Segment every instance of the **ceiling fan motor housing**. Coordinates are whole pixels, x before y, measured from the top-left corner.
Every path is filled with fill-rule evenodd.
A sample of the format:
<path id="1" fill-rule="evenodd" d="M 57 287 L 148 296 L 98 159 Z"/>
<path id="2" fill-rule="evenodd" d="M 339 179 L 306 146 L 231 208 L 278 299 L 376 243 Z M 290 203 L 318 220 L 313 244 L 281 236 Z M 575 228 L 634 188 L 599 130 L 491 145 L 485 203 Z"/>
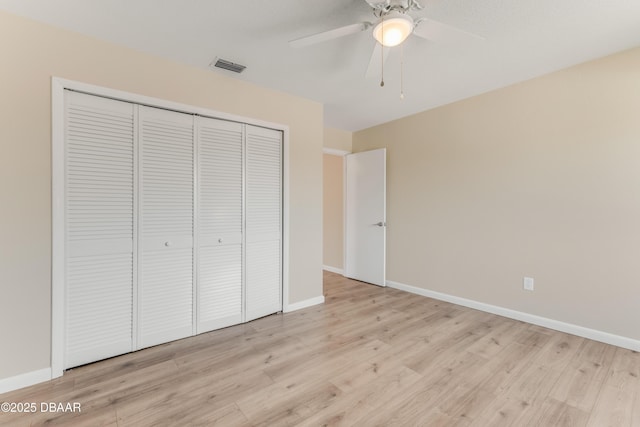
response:
<path id="1" fill-rule="evenodd" d="M 423 9 L 423 7 L 418 0 L 397 0 L 375 1 L 366 0 L 369 6 L 374 9 L 374 14 L 379 17 L 392 11 L 397 11 L 406 12 L 410 10 L 419 10 Z"/>

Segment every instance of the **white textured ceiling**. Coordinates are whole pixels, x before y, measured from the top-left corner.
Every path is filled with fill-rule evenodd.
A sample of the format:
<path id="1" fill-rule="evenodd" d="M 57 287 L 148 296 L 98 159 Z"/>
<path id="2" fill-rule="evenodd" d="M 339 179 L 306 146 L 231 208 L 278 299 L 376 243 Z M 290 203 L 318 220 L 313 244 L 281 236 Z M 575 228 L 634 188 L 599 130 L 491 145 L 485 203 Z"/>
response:
<path id="1" fill-rule="evenodd" d="M 424 10 L 411 13 L 414 18 L 428 17 L 482 36 L 485 40 L 448 38 L 430 41 L 411 36 L 404 45 L 404 99 L 400 100 L 400 48 L 393 48 L 385 67 L 385 87 L 379 87 L 379 73 L 367 79 L 365 74 L 375 42 L 368 31 L 300 49 L 289 48 L 288 40 L 358 22 L 375 20 L 365 0 L 245 0 L 239 1 L 191 0 L 0 0 L 0 9 L 205 69 L 216 56 L 246 65 L 247 69 L 239 75 L 224 71 L 213 71 L 321 102 L 325 107 L 325 122 L 327 126 L 348 130 L 358 130 L 481 93 L 586 61 L 640 45 L 640 0 L 422 0 Z"/>

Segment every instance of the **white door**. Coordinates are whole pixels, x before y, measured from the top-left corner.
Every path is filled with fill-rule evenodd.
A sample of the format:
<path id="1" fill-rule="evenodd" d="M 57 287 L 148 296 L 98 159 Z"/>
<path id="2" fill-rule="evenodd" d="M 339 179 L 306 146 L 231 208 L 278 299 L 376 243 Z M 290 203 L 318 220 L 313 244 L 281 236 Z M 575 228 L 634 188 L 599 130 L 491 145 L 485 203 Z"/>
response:
<path id="1" fill-rule="evenodd" d="M 65 95 L 65 199 L 64 208 L 65 230 L 65 300 L 64 369 L 132 351 L 132 314 L 135 254 L 134 247 L 134 110 L 131 104 L 69 91 Z"/>
<path id="2" fill-rule="evenodd" d="M 244 137 L 243 124 L 202 117 L 196 117 L 196 126 L 198 149 L 198 260 L 197 321 L 197 334 L 243 322 L 242 321 L 242 257 L 243 213 L 243 143 Z"/>
<path id="3" fill-rule="evenodd" d="M 346 155 L 345 158 L 345 276 L 351 278 L 381 286 L 385 286 L 386 233 L 386 148 Z"/>
<path id="4" fill-rule="evenodd" d="M 194 148 L 193 116 L 161 109 L 139 106 L 140 181 L 139 200 L 139 226 L 140 244 L 138 302 L 138 349 L 193 335 L 193 238 L 194 196 L 193 192 Z"/>
<path id="5" fill-rule="evenodd" d="M 247 125 L 246 130 L 246 298 L 246 321 L 265 316 L 282 310 L 282 154 L 282 132 L 270 129 Z"/>

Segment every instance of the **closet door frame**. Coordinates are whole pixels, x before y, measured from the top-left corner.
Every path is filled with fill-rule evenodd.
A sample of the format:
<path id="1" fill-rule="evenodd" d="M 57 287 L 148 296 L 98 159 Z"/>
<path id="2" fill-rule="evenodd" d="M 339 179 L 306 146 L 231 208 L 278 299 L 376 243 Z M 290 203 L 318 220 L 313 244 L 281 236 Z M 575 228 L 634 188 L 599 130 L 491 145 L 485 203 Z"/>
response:
<path id="1" fill-rule="evenodd" d="M 137 104 L 225 120 L 233 121 L 282 131 L 283 138 L 282 169 L 282 312 L 288 312 L 289 290 L 289 185 L 289 126 L 281 124 L 259 120 L 160 99 L 56 77 L 51 77 L 52 113 L 52 196 L 51 200 L 52 218 L 52 246 L 51 329 L 51 379 L 62 376 L 64 372 L 65 315 L 65 285 L 66 281 L 65 266 L 65 157 L 65 89 Z"/>

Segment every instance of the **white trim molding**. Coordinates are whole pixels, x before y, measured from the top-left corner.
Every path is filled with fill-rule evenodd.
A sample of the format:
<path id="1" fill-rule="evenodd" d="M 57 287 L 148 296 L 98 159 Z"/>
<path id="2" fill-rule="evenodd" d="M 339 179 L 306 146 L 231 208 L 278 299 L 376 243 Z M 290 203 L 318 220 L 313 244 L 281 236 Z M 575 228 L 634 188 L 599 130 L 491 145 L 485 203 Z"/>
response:
<path id="1" fill-rule="evenodd" d="M 343 275 L 343 269 L 330 266 L 326 265 L 323 265 L 323 270 L 327 270 L 326 271 L 338 274 Z"/>
<path id="2" fill-rule="evenodd" d="M 318 305 L 322 304 L 326 301 L 324 296 L 319 296 L 317 297 L 301 301 L 293 304 L 289 304 L 284 308 L 283 313 L 287 313 Z"/>
<path id="3" fill-rule="evenodd" d="M 581 326 L 539 316 L 502 307 L 484 303 L 451 295 L 392 281 L 387 280 L 387 286 L 396 289 L 474 309 L 540 326 L 608 344 L 635 351 L 640 351 L 640 341 L 633 339 Z"/>
<path id="4" fill-rule="evenodd" d="M 350 154 L 351 154 L 351 152 L 344 150 L 335 149 L 331 148 L 323 148 L 323 153 L 326 154 L 340 156 L 344 156 Z"/>
<path id="5" fill-rule="evenodd" d="M 40 370 L 29 372 L 15 376 L 3 379 L 0 379 L 0 394 L 27 387 L 36 384 L 51 380 L 52 379 L 51 368 L 46 368 Z"/>

